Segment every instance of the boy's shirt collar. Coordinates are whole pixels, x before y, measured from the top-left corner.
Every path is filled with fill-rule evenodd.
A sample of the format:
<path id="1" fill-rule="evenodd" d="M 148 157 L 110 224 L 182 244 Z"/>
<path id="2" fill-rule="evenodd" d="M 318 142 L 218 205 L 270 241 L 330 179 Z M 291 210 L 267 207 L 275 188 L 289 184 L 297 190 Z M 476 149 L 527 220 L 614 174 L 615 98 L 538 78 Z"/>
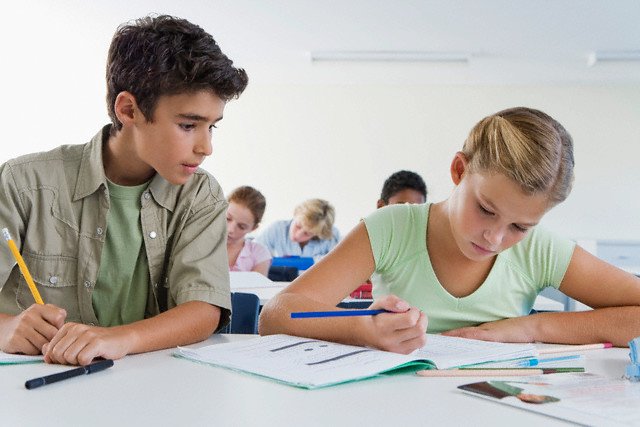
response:
<path id="1" fill-rule="evenodd" d="M 84 148 L 81 163 L 78 174 L 78 178 L 73 197 L 74 201 L 79 200 L 97 191 L 101 188 L 107 189 L 107 179 L 105 174 L 102 153 L 103 144 L 108 140 L 112 124 L 108 124 L 99 131 Z M 152 179 L 148 189 L 155 201 L 166 209 L 173 212 L 177 203 L 179 192 L 181 186 L 171 184 L 158 174 L 156 173 Z"/>

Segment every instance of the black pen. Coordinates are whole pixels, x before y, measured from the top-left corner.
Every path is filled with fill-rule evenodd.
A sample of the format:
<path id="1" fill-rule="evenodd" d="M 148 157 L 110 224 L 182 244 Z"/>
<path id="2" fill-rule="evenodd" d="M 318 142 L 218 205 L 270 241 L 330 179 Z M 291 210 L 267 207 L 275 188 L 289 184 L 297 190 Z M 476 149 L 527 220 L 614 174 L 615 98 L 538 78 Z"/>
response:
<path id="1" fill-rule="evenodd" d="M 106 369 L 114 365 L 113 359 L 104 359 L 85 366 L 81 366 L 77 368 L 38 378 L 31 379 L 25 382 L 25 387 L 28 389 L 33 389 L 48 384 L 60 381 L 77 376 L 86 375 Z"/>

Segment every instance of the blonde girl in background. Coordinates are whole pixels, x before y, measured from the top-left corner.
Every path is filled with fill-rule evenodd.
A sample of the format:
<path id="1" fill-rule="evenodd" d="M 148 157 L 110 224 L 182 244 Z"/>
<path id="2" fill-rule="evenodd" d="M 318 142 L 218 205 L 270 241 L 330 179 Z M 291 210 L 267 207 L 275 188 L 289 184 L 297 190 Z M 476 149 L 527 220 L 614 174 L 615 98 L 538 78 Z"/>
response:
<path id="1" fill-rule="evenodd" d="M 537 226 L 544 214 L 567 197 L 571 190 L 574 163 L 571 137 L 559 123 L 541 111 L 520 107 L 498 112 L 481 120 L 471 131 L 461 151 L 455 154 L 449 170 L 455 188 L 449 198 L 439 203 L 393 205 L 377 210 L 367 217 L 329 254 L 264 306 L 260 320 L 260 334 L 285 333 L 373 347 L 396 352 L 408 353 L 426 344 L 425 331 L 485 340 L 508 342 L 539 342 L 576 344 L 606 342 L 621 346 L 640 334 L 640 279 L 593 256 L 568 239 L 557 236 Z M 336 310 L 336 304 L 372 274 L 374 308 L 391 311 L 380 315 L 318 319 L 289 319 L 292 311 Z M 548 285 L 595 309 L 586 311 L 529 314 L 538 293 Z"/>
<path id="2" fill-rule="evenodd" d="M 266 201 L 264 196 L 255 188 L 248 186 L 241 186 L 233 191 L 228 198 L 229 205 L 227 211 L 227 248 L 230 271 L 255 271 L 267 276 L 270 266 L 272 257 L 268 249 L 253 240 L 245 238 L 247 234 L 257 229 L 266 208 Z"/>

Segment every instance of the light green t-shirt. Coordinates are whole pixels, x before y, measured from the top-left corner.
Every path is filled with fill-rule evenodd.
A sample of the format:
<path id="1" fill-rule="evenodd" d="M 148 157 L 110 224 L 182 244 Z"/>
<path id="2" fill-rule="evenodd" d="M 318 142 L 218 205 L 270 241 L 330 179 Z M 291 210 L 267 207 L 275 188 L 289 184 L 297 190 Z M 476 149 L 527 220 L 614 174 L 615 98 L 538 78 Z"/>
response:
<path id="1" fill-rule="evenodd" d="M 148 186 L 148 183 L 136 186 L 121 186 L 108 181 L 110 200 L 110 207 L 107 218 L 107 230 L 95 288 L 92 294 L 92 302 L 96 316 L 101 326 L 113 326 L 127 324 L 144 319 L 149 289 L 149 270 L 144 246 L 142 242 L 142 232 L 140 220 L 141 196 Z"/>
<path id="2" fill-rule="evenodd" d="M 394 294 L 422 310 L 428 317 L 428 332 L 437 333 L 461 327 L 471 326 L 486 322 L 525 315 L 529 313 L 539 292 L 547 286 L 558 288 L 568 267 L 575 245 L 571 240 L 558 237 L 538 226 L 531 230 L 522 241 L 499 254 L 485 282 L 473 294 L 460 298 L 454 297 L 445 290 L 438 280 L 432 267 L 426 245 L 428 217 L 430 204 L 414 205 L 404 204 L 390 206 L 377 210 L 364 220 L 370 239 L 375 262 L 375 270 L 372 278 L 374 298 L 390 294 Z"/>

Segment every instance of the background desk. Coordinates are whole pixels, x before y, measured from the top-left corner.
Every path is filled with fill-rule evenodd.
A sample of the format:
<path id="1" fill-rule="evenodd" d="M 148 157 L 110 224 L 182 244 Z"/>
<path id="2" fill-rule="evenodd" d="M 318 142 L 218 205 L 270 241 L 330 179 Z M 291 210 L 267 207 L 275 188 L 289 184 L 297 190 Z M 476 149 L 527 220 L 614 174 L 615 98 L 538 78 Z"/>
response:
<path id="1" fill-rule="evenodd" d="M 457 385 L 476 381 L 476 377 L 458 378 L 422 378 L 411 374 L 378 378 L 316 390 L 302 390 L 253 376 L 172 357 L 173 349 L 128 357 L 115 361 L 115 366 L 103 372 L 67 380 L 32 390 L 24 389 L 24 380 L 68 369 L 60 366 L 40 364 L 0 366 L 0 425 L 41 426 L 91 425 L 96 426 L 235 426 L 239 425 L 278 426 L 342 426 L 346 425 L 371 426 L 477 425 L 482 426 L 515 425 L 519 427 L 547 425 L 568 425 L 563 421 L 463 394 L 456 389 Z M 585 351 L 587 371 L 619 378 L 628 362 L 628 348 Z M 197 346 L 250 338 L 245 335 L 216 335 Z"/>
<path id="2" fill-rule="evenodd" d="M 261 305 L 264 305 L 281 290 L 289 284 L 289 282 L 273 282 L 272 286 L 251 287 L 232 289 L 235 291 L 255 294 L 259 297 Z M 564 311 L 564 305 L 560 302 L 554 300 L 541 295 L 536 298 L 533 308 L 538 311 Z M 363 301 L 361 300 L 350 298 L 346 298 L 344 302 Z"/>

